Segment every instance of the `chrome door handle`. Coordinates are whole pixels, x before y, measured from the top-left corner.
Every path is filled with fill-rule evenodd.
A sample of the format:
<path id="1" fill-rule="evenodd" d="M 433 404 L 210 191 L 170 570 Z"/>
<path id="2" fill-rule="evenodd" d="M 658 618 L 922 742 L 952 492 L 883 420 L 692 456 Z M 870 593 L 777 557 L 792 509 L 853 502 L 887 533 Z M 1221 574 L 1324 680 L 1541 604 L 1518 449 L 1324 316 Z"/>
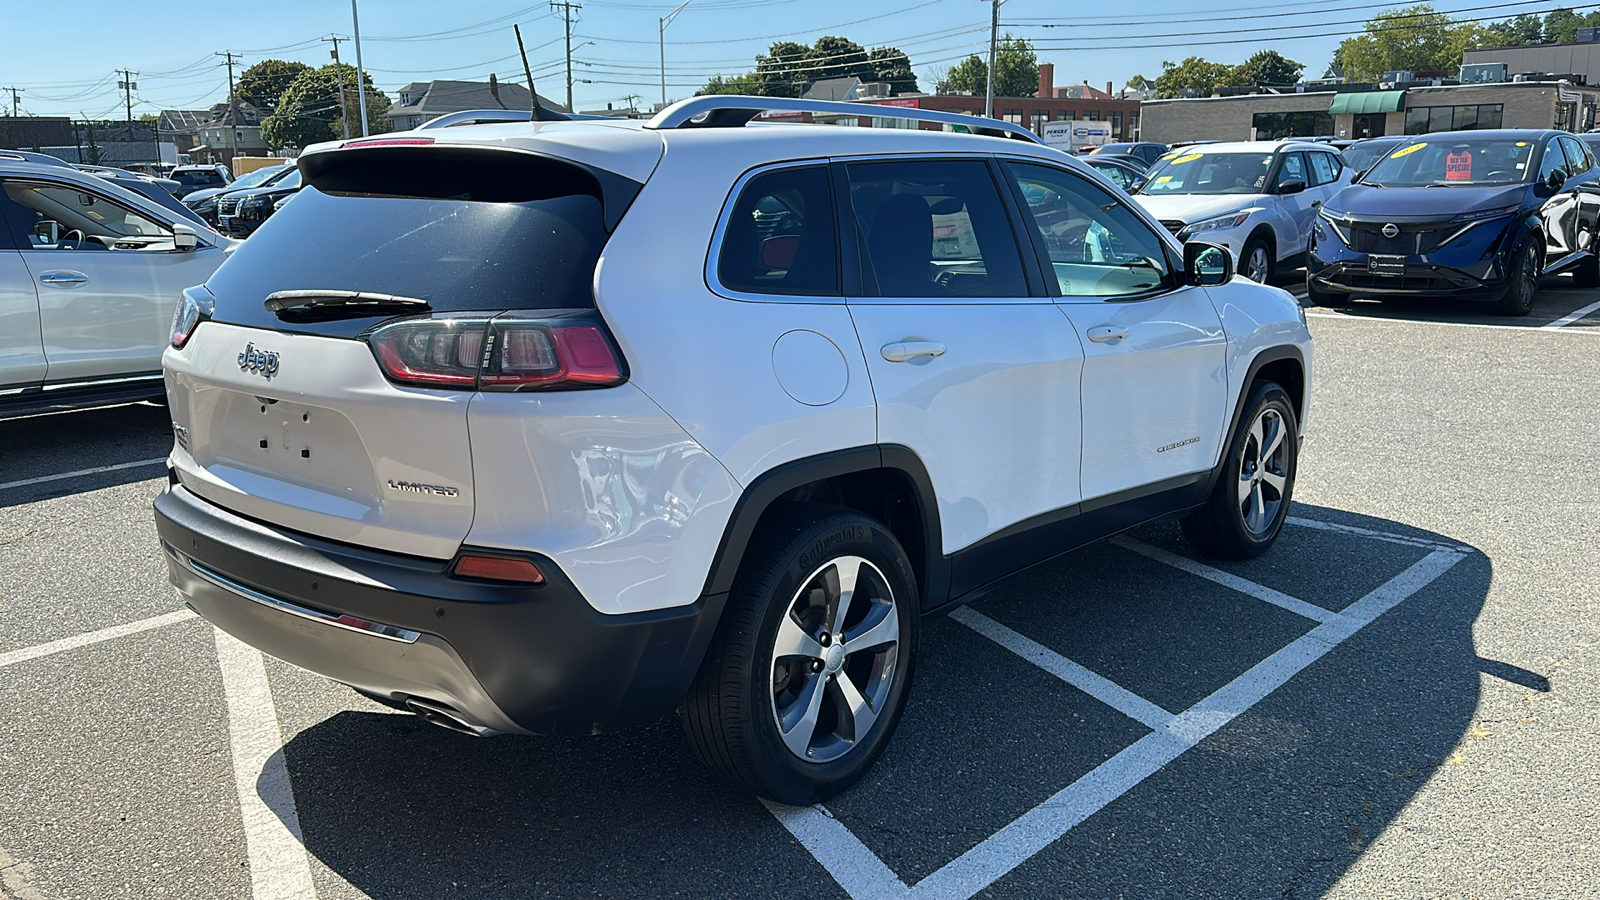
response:
<path id="1" fill-rule="evenodd" d="M 922 357 L 937 357 L 946 352 L 946 347 L 941 343 L 929 341 L 907 341 L 885 344 L 880 351 L 884 359 L 891 362 L 903 362 Z"/>
<path id="2" fill-rule="evenodd" d="M 86 283 L 90 280 L 87 275 L 79 272 L 69 271 L 50 271 L 39 275 L 39 281 L 44 284 L 58 285 L 79 284 Z"/>
<path id="3" fill-rule="evenodd" d="M 1088 329 L 1087 335 L 1090 341 L 1098 343 L 1104 343 L 1118 340 L 1128 337 L 1129 329 L 1123 326 L 1101 325 Z"/>

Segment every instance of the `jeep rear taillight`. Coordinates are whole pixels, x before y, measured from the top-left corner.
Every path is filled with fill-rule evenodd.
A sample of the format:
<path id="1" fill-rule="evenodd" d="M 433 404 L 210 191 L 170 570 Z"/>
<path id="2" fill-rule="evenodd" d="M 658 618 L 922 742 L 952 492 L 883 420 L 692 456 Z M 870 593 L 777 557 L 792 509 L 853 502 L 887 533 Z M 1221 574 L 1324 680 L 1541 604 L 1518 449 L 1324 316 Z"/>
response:
<path id="1" fill-rule="evenodd" d="M 402 320 L 378 327 L 365 337 L 389 380 L 410 385 L 501 391 L 551 390 L 614 386 L 627 380 L 621 354 L 598 316 L 590 312 L 555 311 L 548 314 L 507 313 L 491 318 L 459 317 Z"/>

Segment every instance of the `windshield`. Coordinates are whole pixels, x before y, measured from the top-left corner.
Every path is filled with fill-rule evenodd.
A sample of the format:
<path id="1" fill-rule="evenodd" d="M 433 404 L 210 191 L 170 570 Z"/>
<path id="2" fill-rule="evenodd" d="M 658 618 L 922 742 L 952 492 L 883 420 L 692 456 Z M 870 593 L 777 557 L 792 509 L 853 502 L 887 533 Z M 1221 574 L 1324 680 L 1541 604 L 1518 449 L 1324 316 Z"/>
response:
<path id="1" fill-rule="evenodd" d="M 1400 140 L 1385 141 L 1381 140 L 1371 140 L 1358 143 L 1344 149 L 1341 154 L 1348 166 L 1357 172 L 1362 172 L 1368 169 L 1380 158 L 1404 141 Z"/>
<path id="2" fill-rule="evenodd" d="M 241 176 L 230 185 L 235 188 L 246 188 L 253 187 L 268 183 L 275 176 L 281 175 L 288 167 L 282 166 L 272 166 L 256 170 Z"/>
<path id="3" fill-rule="evenodd" d="M 1362 183 L 1384 187 L 1473 186 L 1492 184 L 1511 184 L 1527 181 L 1535 143 L 1511 138 L 1471 138 L 1446 137 L 1409 143 L 1393 151 L 1372 167 Z"/>
<path id="4" fill-rule="evenodd" d="M 1255 152 L 1206 152 L 1197 150 L 1160 160 L 1149 174 L 1149 180 L 1141 192 L 1148 195 L 1213 194 L 1259 194 L 1265 191 L 1267 174 L 1272 165 L 1274 154 Z"/>

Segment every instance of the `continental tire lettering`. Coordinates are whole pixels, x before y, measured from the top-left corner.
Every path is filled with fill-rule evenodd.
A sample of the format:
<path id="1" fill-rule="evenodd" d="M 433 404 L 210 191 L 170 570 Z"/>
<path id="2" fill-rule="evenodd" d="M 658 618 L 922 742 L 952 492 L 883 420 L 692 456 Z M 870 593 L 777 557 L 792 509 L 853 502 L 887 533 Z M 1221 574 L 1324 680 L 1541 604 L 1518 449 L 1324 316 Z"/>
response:
<path id="1" fill-rule="evenodd" d="M 818 539 L 818 541 L 799 558 L 802 567 L 811 568 L 817 561 L 830 555 L 830 551 L 839 544 L 852 540 L 866 540 L 866 530 L 855 526 L 850 526 Z"/>

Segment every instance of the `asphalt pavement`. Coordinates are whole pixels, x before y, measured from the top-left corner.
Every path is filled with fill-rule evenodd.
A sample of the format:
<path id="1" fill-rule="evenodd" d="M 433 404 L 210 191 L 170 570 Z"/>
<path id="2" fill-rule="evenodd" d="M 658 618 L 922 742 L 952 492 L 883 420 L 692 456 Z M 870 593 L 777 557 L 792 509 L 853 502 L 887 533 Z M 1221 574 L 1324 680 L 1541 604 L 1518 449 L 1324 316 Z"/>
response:
<path id="1" fill-rule="evenodd" d="M 0 899 L 127 897 L 915 896 L 944 897 L 1590 897 L 1600 891 L 1600 702 L 1600 480 L 1593 458 L 1600 441 L 1600 292 L 1575 290 L 1556 278 L 1528 318 L 1508 321 L 1440 304 L 1371 304 L 1308 313 L 1316 344 L 1315 384 L 1292 521 L 1268 556 L 1244 564 L 1212 565 L 1189 550 L 1173 522 L 1157 522 L 1024 574 L 960 614 L 927 623 L 908 714 L 888 751 L 862 784 L 820 808 L 770 807 L 709 777 L 671 719 L 631 733 L 577 738 L 467 738 L 371 703 L 346 689 L 228 642 L 180 607 L 167 583 L 149 514 L 171 438 L 164 408 L 147 405 L 0 421 L 0 836 Z"/>

